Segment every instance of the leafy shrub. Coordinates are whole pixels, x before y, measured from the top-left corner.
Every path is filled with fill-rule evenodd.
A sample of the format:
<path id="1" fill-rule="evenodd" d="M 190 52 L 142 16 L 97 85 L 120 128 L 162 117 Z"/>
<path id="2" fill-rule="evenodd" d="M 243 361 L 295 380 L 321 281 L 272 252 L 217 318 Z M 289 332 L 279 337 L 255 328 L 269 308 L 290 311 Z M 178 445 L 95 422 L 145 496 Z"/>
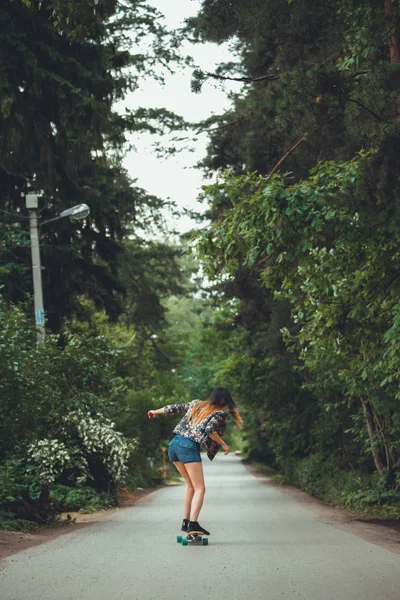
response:
<path id="1" fill-rule="evenodd" d="M 58 513 L 71 511 L 92 512 L 103 509 L 112 507 L 117 504 L 117 499 L 115 494 L 100 492 L 90 487 L 84 487 L 74 488 L 67 486 L 59 485 L 55 485 L 51 492 L 51 500 Z"/>
<path id="2" fill-rule="evenodd" d="M 38 529 L 38 525 L 36 523 L 22 519 L 17 519 L 16 514 L 9 511 L 0 510 L 0 531 L 28 531 L 33 532 Z"/>
<path id="3" fill-rule="evenodd" d="M 142 466 L 129 471 L 129 472 L 126 478 L 126 484 L 129 489 L 133 489 L 151 487 L 158 485 L 164 482 L 161 474 L 159 470 L 155 468 L 147 467 Z"/>
<path id="4" fill-rule="evenodd" d="M 318 498 L 333 505 L 343 506 L 349 509 L 372 514 L 377 511 L 382 516 L 394 518 L 400 518 L 400 493 L 389 487 L 385 481 L 377 474 L 371 474 L 352 471 L 339 470 L 333 459 L 328 462 L 323 456 L 316 454 L 303 459 L 297 459 L 292 458 L 281 465 L 282 471 L 282 478 Z"/>
<path id="5" fill-rule="evenodd" d="M 8 305 L 0 297 L 0 460 L 10 453 L 17 454 L 25 450 L 27 446 L 42 439 L 60 439 L 60 428 L 64 418 L 76 411 L 99 413 L 109 417 L 109 411 L 118 386 L 115 370 L 118 353 L 111 342 L 103 336 L 91 336 L 64 334 L 62 348 L 58 336 L 48 335 L 44 344 L 36 345 L 34 328 L 22 310 Z"/>

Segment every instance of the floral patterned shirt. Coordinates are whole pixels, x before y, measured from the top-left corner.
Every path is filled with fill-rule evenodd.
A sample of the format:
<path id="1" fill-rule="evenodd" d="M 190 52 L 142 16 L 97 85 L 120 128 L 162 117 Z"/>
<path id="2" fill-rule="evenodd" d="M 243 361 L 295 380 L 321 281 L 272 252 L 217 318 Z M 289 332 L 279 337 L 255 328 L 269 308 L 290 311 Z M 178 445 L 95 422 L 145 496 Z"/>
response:
<path id="1" fill-rule="evenodd" d="M 223 410 L 219 410 L 203 420 L 203 421 L 196 426 L 189 418 L 190 411 L 200 400 L 194 400 L 190 402 L 179 404 L 172 404 L 164 407 L 165 413 L 186 413 L 173 431 L 174 435 L 179 435 L 190 439 L 205 446 L 207 451 L 207 456 L 212 461 L 221 446 L 209 437 L 214 431 L 222 438 L 225 432 L 226 425 L 228 418 L 228 414 Z"/>

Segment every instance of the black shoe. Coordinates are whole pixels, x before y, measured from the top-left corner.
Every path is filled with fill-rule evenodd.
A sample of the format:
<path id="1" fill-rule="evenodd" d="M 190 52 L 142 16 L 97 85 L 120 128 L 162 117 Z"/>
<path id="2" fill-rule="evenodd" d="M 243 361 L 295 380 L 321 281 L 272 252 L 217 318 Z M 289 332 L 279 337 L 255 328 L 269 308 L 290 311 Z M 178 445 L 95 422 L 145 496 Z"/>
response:
<path id="1" fill-rule="evenodd" d="M 183 519 L 182 524 L 181 530 L 185 532 L 187 531 L 189 524 L 189 519 Z"/>
<path id="2" fill-rule="evenodd" d="M 188 526 L 187 531 L 188 534 L 193 533 L 191 532 L 196 533 L 208 536 L 210 533 L 197 522 L 190 521 Z"/>

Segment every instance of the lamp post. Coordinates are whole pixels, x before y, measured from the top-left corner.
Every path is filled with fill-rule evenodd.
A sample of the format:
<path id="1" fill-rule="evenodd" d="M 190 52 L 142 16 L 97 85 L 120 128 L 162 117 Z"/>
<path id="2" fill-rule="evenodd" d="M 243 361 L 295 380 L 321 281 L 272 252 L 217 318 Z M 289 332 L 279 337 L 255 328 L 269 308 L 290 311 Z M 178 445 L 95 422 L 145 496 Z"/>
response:
<path id="1" fill-rule="evenodd" d="M 38 206 L 38 195 L 34 193 L 28 193 L 26 196 L 26 208 L 28 209 L 30 230 L 31 251 L 33 283 L 35 321 L 37 329 L 37 344 L 43 343 L 45 335 L 45 318 L 43 296 L 40 250 L 38 216 L 37 212 Z M 55 221 L 65 217 L 69 217 L 77 220 L 86 218 L 90 212 L 89 207 L 85 204 L 81 204 L 61 212 L 58 216 L 42 223 L 43 224 Z"/>

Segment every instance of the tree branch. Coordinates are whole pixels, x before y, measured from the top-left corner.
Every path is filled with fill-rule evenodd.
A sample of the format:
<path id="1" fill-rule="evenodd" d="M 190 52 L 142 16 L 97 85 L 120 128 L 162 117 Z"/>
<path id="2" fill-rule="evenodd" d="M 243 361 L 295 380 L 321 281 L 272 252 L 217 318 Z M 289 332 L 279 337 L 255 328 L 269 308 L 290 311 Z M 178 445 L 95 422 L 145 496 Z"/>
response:
<path id="1" fill-rule="evenodd" d="M 254 78 L 250 77 L 234 77 L 224 76 L 213 73 L 205 73 L 204 75 L 207 77 L 212 78 L 223 81 L 234 81 L 246 83 L 251 83 L 263 81 L 272 81 L 276 80 L 280 78 L 279 74 L 266 75 Z"/>
<path id="2" fill-rule="evenodd" d="M 381 122 L 384 122 L 384 120 L 376 113 L 367 107 L 357 100 L 353 99 L 349 97 L 345 96 L 347 99 L 347 100 L 356 104 L 369 113 L 374 117 Z"/>
<path id="3" fill-rule="evenodd" d="M 272 255 L 272 253 L 270 254 L 265 257 L 264 257 L 255 263 L 254 266 L 259 266 L 268 260 Z"/>
<path id="4" fill-rule="evenodd" d="M 357 100 L 351 98 L 344 93 L 338 86 L 334 85 L 334 88 L 348 101 L 353 102 L 373 116 L 375 118 L 381 122 L 385 121 L 376 113 L 367 107 Z"/>
<path id="5" fill-rule="evenodd" d="M 308 132 L 305 132 L 288 150 L 281 158 L 276 164 L 269 172 L 266 177 L 267 179 L 273 175 L 279 168 L 289 155 L 291 154 L 304 142 L 308 135 Z"/>
<path id="6" fill-rule="evenodd" d="M 6 173 L 8 175 L 12 177 L 21 179 L 25 181 L 27 181 L 26 177 L 20 173 L 14 173 L 8 170 L 4 164 L 0 163 L 0 169 Z"/>
<path id="7" fill-rule="evenodd" d="M 244 117 L 239 117 L 239 118 L 232 121 L 216 127 L 212 128 L 207 128 L 199 129 L 196 133 L 196 134 L 204 132 L 212 132 L 220 130 L 226 128 L 242 121 Z"/>

